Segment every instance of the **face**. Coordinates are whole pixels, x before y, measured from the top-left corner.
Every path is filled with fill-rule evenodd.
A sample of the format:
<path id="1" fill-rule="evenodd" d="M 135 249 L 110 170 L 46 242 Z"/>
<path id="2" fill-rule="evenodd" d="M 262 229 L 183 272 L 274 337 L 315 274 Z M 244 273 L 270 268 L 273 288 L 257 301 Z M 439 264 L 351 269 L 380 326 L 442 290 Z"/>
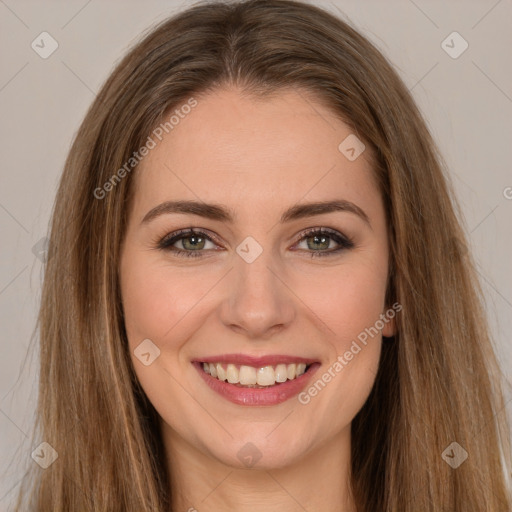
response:
<path id="1" fill-rule="evenodd" d="M 352 131 L 328 109 L 303 92 L 288 89 L 265 99 L 253 99 L 231 87 L 195 97 L 198 103 L 144 158 L 136 174 L 134 195 L 120 262 L 121 289 L 130 353 L 138 380 L 161 417 L 164 435 L 192 447 L 203 456 L 234 467 L 244 467 L 246 455 L 260 457 L 259 467 L 282 467 L 349 432 L 351 422 L 368 396 L 377 374 L 382 338 L 393 334 L 394 326 L 384 301 L 388 275 L 388 243 L 383 203 L 372 175 L 368 147 L 357 157 L 359 147 L 348 137 Z M 189 210 L 170 205 L 177 201 L 198 203 Z M 313 203 L 332 203 L 330 208 L 304 207 Z"/>

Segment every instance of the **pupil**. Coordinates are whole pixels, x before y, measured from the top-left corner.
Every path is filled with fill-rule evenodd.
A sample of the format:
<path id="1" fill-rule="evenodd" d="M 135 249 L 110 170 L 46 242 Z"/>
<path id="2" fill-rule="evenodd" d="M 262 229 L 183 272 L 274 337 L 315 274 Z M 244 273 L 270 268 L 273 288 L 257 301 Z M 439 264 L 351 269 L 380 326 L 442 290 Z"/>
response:
<path id="1" fill-rule="evenodd" d="M 192 242 L 191 247 L 188 248 L 197 249 L 199 243 L 204 242 L 204 241 L 201 237 L 194 235 L 192 235 L 184 239 L 185 243 L 187 243 L 191 240 L 195 240 L 195 242 Z"/>
<path id="2" fill-rule="evenodd" d="M 325 247 L 325 241 L 325 240 L 329 238 L 328 236 L 322 235 L 320 236 L 316 235 L 312 237 L 314 240 L 313 244 L 317 244 L 319 243 L 324 245 L 324 247 L 321 248 L 325 248 L 329 247 L 327 242 L 327 247 Z M 320 240 L 321 240 L 321 242 L 317 242 Z"/>

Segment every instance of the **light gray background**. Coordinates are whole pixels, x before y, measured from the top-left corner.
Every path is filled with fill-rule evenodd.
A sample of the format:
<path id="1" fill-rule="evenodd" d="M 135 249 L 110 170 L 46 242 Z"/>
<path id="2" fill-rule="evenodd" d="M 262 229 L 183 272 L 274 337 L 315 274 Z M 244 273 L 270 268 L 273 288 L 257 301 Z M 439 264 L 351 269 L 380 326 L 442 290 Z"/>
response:
<path id="1" fill-rule="evenodd" d="M 42 263 L 33 254 L 32 247 L 45 236 L 59 178 L 70 143 L 94 95 L 122 55 L 146 28 L 192 3 L 169 1 L 28 1 L 0 0 L 0 103 L 1 109 L 0 234 L 0 510 L 7 510 L 20 478 L 19 463 L 26 462 L 39 442 L 29 438 L 37 387 L 37 351 L 27 351 L 35 323 L 40 292 Z M 350 21 L 393 62 L 418 103 L 446 159 L 460 201 L 487 300 L 487 307 L 503 369 L 512 384 L 512 279 L 511 264 L 512 168 L 512 68 L 510 58 L 512 43 L 512 5 L 510 0 L 444 1 L 411 0 L 391 1 L 354 1 L 315 2 Z M 60 46 L 48 59 L 42 59 L 31 47 L 32 42 L 43 31 L 49 32 Z M 441 42 L 455 30 L 470 44 L 462 55 L 454 60 L 442 49 Z M 512 392 L 507 389 L 508 413 L 512 406 Z M 14 456 L 17 462 L 8 466 Z"/>

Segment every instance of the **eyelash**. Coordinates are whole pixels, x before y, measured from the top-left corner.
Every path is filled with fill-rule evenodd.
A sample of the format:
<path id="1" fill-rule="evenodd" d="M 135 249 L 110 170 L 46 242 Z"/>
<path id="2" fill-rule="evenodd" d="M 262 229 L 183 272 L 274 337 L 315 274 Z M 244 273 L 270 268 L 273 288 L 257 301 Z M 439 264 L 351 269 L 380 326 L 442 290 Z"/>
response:
<path id="1" fill-rule="evenodd" d="M 161 250 L 173 252 L 175 256 L 182 257 L 202 257 L 201 253 L 205 250 L 189 251 L 178 249 L 172 246 L 175 242 L 194 236 L 198 236 L 212 242 L 216 243 L 215 240 L 202 231 L 197 231 L 193 228 L 191 228 L 178 231 L 165 236 L 157 244 L 157 248 Z M 326 257 L 333 256 L 344 250 L 353 248 L 354 244 L 352 240 L 334 230 L 326 228 L 310 228 L 303 233 L 297 243 L 314 235 L 326 236 L 330 238 L 340 245 L 337 249 L 325 251 L 311 251 L 311 258 L 320 257 Z"/>

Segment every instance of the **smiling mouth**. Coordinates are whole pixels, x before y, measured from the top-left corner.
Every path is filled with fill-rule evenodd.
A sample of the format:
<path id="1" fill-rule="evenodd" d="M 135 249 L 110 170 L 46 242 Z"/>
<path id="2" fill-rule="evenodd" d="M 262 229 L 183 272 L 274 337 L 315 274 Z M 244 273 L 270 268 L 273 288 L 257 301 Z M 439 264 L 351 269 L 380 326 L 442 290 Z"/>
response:
<path id="1" fill-rule="evenodd" d="M 299 363 L 281 364 L 256 367 L 245 365 L 218 363 L 212 363 L 202 362 L 201 365 L 203 371 L 212 377 L 220 381 L 225 381 L 237 387 L 246 388 L 267 388 L 295 380 L 308 371 L 312 364 Z"/>

